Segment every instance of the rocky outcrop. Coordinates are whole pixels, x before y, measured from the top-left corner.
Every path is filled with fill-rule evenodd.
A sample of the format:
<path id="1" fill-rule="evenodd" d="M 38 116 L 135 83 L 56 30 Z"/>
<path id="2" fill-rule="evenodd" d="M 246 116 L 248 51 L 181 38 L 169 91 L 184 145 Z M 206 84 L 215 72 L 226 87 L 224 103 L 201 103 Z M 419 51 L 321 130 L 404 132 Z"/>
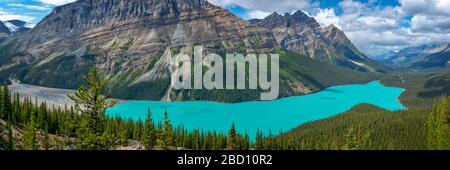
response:
<path id="1" fill-rule="evenodd" d="M 16 41 L 15 48 L 30 54 L 38 62 L 45 60 L 53 60 L 62 54 L 67 54 L 86 49 L 78 56 L 90 53 L 96 55 L 96 66 L 104 73 L 111 75 L 129 70 L 144 69 L 152 58 L 157 57 L 168 48 L 178 48 L 195 44 L 202 44 L 209 47 L 220 46 L 230 49 L 262 50 L 273 48 L 276 44 L 270 32 L 262 28 L 253 26 L 223 9 L 210 4 L 204 0 L 149 0 L 145 1 L 139 0 L 80 0 L 73 3 L 55 8 L 52 13 L 43 19 L 31 32 L 13 39 L 9 42 Z M 252 42 L 256 39 L 261 40 L 257 43 Z"/>
<path id="2" fill-rule="evenodd" d="M 393 54 L 381 61 L 382 62 L 398 68 L 416 69 L 430 69 L 445 68 L 450 66 L 450 43 L 437 43 L 435 44 L 427 44 L 419 46 L 414 46 L 406 48 L 397 52 L 397 53 Z"/>
<path id="3" fill-rule="evenodd" d="M 360 52 L 356 48 L 347 37 L 343 31 L 332 25 L 322 28 L 318 22 L 313 18 L 300 11 L 298 11 L 291 15 L 288 13 L 281 15 L 274 13 L 261 20 L 256 19 L 249 21 L 255 25 L 267 28 L 272 31 L 279 45 L 284 48 L 302 54 L 307 55 L 313 58 L 330 64 L 348 67 L 352 69 L 363 71 L 375 71 L 375 69 L 372 65 L 371 61 Z"/>
<path id="4" fill-rule="evenodd" d="M 29 27 L 28 23 L 20 20 L 10 20 L 6 21 L 0 21 L 0 43 L 12 36 L 20 34 L 28 31 L 32 29 Z"/>
<path id="5" fill-rule="evenodd" d="M 304 54 L 307 54 L 318 60 L 341 64 L 345 62 L 358 68 L 366 68 L 365 62 L 357 60 L 340 60 L 337 46 L 345 36 L 331 28 L 322 30 L 315 20 L 301 13 L 287 16 L 272 15 L 273 19 L 259 21 L 253 24 L 238 17 L 226 10 L 211 4 L 204 0 L 80 0 L 57 7 L 30 31 L 9 38 L 0 45 L 0 79 L 12 76 L 23 83 L 57 88 L 76 89 L 82 82 L 82 76 L 88 74 L 90 67 L 94 66 L 109 79 L 108 85 L 115 97 L 125 99 L 170 100 L 212 100 L 224 102 L 238 102 L 259 99 L 259 90 L 238 91 L 176 90 L 170 89 L 170 66 L 167 61 L 181 51 L 189 54 L 194 45 L 204 45 L 205 53 L 214 52 L 220 54 L 237 52 L 242 53 L 255 53 L 276 52 L 280 54 L 280 97 L 310 93 L 335 84 L 350 82 L 349 77 L 360 74 L 346 69 L 329 65 L 289 51 L 279 46 Z M 328 77 L 333 77 L 332 82 Z M 348 43 L 342 46 L 347 47 Z"/>

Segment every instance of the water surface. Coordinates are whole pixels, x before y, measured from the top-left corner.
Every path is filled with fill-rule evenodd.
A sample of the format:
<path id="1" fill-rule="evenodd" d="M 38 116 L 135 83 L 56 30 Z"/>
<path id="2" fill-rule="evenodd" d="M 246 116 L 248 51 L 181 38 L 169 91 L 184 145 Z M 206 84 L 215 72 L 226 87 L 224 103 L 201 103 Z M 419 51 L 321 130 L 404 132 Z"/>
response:
<path id="1" fill-rule="evenodd" d="M 145 120 L 148 107 L 152 110 L 153 118 L 156 122 L 162 121 L 164 111 L 169 112 L 169 117 L 174 126 L 182 125 L 189 130 L 196 129 L 211 130 L 215 130 L 219 132 L 227 132 L 234 121 L 236 128 L 240 133 L 248 132 L 250 136 L 253 140 L 258 129 L 260 129 L 264 134 L 268 134 L 270 129 L 272 134 L 277 134 L 281 130 L 285 131 L 296 127 L 302 124 L 313 121 L 330 117 L 349 110 L 356 105 L 364 103 L 374 105 L 391 111 L 405 109 L 398 99 L 400 95 L 405 91 L 401 88 L 386 87 L 378 81 L 374 81 L 367 84 L 359 84 L 338 86 L 334 86 L 317 93 L 303 96 L 290 97 L 272 101 L 263 101 L 247 102 L 232 104 L 227 104 L 203 101 L 175 102 L 147 101 L 133 101 L 119 104 L 107 110 L 107 115 L 112 116 L 117 115 L 126 119 L 140 120 Z"/>

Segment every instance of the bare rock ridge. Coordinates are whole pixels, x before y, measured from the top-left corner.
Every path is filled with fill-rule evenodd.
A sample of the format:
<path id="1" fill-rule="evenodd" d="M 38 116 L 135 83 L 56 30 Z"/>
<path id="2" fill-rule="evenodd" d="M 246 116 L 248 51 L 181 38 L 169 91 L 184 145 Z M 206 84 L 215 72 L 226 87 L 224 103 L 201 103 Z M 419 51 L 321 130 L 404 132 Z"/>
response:
<path id="1" fill-rule="evenodd" d="M 48 62 L 57 58 L 62 54 L 76 53 L 78 57 L 87 53 L 92 53 L 98 56 L 96 63 L 102 72 L 112 75 L 122 71 L 141 69 L 149 62 L 149 58 L 154 57 L 169 47 L 174 48 L 196 44 L 202 44 L 212 47 L 218 44 L 226 48 L 269 49 L 276 45 L 271 33 L 262 28 L 251 26 L 245 21 L 218 7 L 214 6 L 203 0 L 149 0 L 145 1 L 139 0 L 81 0 L 63 6 L 57 7 L 30 32 L 22 36 L 15 38 L 9 41 L 16 41 L 15 47 L 19 50 L 28 52 L 36 62 L 44 60 Z M 261 40 L 258 44 L 250 42 L 255 39 Z M 46 59 L 51 56 L 51 60 Z"/>
<path id="2" fill-rule="evenodd" d="M 388 57 L 382 60 L 383 63 L 391 65 L 398 68 L 403 68 L 415 70 L 426 69 L 431 69 L 450 68 L 450 43 L 437 43 L 435 44 L 427 44 L 419 46 L 414 46 L 406 48 L 397 52 L 392 52 L 392 54 Z"/>
<path id="3" fill-rule="evenodd" d="M 6 21 L 0 21 L 0 43 L 12 36 L 20 34 L 30 30 L 28 23 L 20 20 L 10 20 Z"/>
<path id="4" fill-rule="evenodd" d="M 370 60 L 360 52 L 356 48 L 347 37 L 343 31 L 332 25 L 322 28 L 320 24 L 312 17 L 310 17 L 301 11 L 297 11 L 292 15 L 288 13 L 281 15 L 274 13 L 263 19 L 258 19 L 250 20 L 251 23 L 258 26 L 267 28 L 272 31 L 279 45 L 284 48 L 298 53 L 307 55 L 313 58 L 330 64 L 342 66 L 361 71 L 376 71 Z"/>
<path id="5" fill-rule="evenodd" d="M 218 53 L 233 52 L 245 53 L 254 52 L 280 52 L 281 76 L 282 96 L 299 95 L 319 90 L 331 85 L 354 82 L 355 76 L 366 77 L 358 73 L 338 66 L 342 66 L 361 71 L 374 71 L 370 63 L 352 44 L 343 32 L 333 26 L 323 28 L 312 18 L 301 12 L 282 16 L 275 13 L 263 20 L 246 21 L 219 7 L 215 6 L 204 0 L 79 0 L 72 3 L 57 7 L 31 30 L 8 38 L 0 46 L 0 78 L 14 77 L 24 83 L 49 87 L 75 89 L 80 85 L 82 76 L 88 73 L 90 67 L 95 66 L 99 71 L 107 76 L 110 86 L 117 98 L 159 100 L 164 97 L 176 100 L 216 100 L 230 102 L 253 100 L 260 94 L 255 91 L 247 91 L 238 93 L 218 91 L 214 93 L 202 91 L 171 91 L 169 87 L 170 83 L 170 66 L 167 62 L 175 53 L 192 51 L 192 46 L 200 44 L 205 47 L 205 51 Z"/>

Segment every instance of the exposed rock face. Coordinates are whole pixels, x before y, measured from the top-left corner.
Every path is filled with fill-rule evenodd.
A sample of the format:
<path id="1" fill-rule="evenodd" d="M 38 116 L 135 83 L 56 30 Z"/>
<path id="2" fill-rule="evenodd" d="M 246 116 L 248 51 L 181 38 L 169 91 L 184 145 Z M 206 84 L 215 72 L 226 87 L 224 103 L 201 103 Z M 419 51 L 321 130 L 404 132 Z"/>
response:
<path id="1" fill-rule="evenodd" d="M 426 69 L 439 68 L 450 67 L 450 43 L 439 43 L 437 44 L 428 44 L 424 45 L 405 48 L 385 59 L 382 62 L 401 68 L 420 69 Z"/>
<path id="2" fill-rule="evenodd" d="M 167 100 L 213 100 L 227 102 L 235 102 L 259 99 L 259 90 L 228 91 L 170 90 L 170 66 L 167 61 L 181 51 L 189 54 L 194 45 L 204 45 L 206 52 L 215 52 L 219 54 L 236 52 L 243 53 L 253 52 L 257 53 L 268 52 L 276 52 L 280 54 L 280 76 L 281 96 L 299 95 L 313 92 L 332 85 L 358 81 L 367 75 L 326 64 L 280 48 L 280 44 L 288 49 L 310 55 L 314 58 L 332 63 L 348 63 L 358 68 L 366 68 L 365 63 L 355 58 L 354 63 L 337 57 L 339 45 L 346 47 L 349 43 L 341 43 L 346 37 L 331 27 L 322 30 L 315 20 L 299 13 L 279 19 L 267 20 L 276 22 L 254 25 L 232 14 L 226 10 L 211 4 L 204 0 L 80 0 L 56 8 L 30 31 L 9 38 L 0 45 L 0 78 L 14 77 L 23 83 L 50 87 L 76 89 L 82 82 L 81 77 L 89 72 L 89 68 L 94 66 L 109 79 L 108 84 L 117 98 L 134 99 L 161 100 L 165 95 Z"/>
<path id="3" fill-rule="evenodd" d="M 3 23 L 5 22 L 0 22 L 0 33 L 10 34 L 10 31 L 8 27 L 5 27 L 7 26 Z"/>
<path id="4" fill-rule="evenodd" d="M 282 47 L 292 51 L 307 55 L 315 59 L 331 64 L 348 67 L 354 69 L 364 71 L 376 71 L 371 65 L 371 61 L 360 52 L 356 48 L 341 30 L 332 25 L 325 28 L 321 28 L 320 24 L 313 18 L 300 11 L 297 11 L 292 15 L 288 13 L 281 15 L 274 13 L 262 20 L 254 19 L 249 21 L 256 25 L 270 29 L 273 33 L 279 45 Z"/>
<path id="5" fill-rule="evenodd" d="M 30 32 L 14 39 L 18 42 L 15 47 L 21 51 L 25 51 L 33 56 L 36 62 L 45 60 L 50 61 L 64 54 L 74 54 L 78 57 L 90 53 L 97 55 L 96 66 L 104 73 L 111 75 L 124 71 L 142 69 L 148 65 L 150 59 L 159 55 L 168 48 L 176 48 L 196 44 L 201 44 L 212 47 L 218 44 L 227 48 L 244 48 L 249 50 L 271 48 L 276 45 L 271 33 L 264 29 L 252 26 L 245 21 L 237 17 L 225 10 L 210 4 L 204 0 L 145 0 L 81 0 L 76 2 L 55 8 L 53 12 L 45 18 Z M 255 39 L 262 40 L 258 43 L 251 43 Z"/>
<path id="6" fill-rule="evenodd" d="M 20 34 L 30 30 L 32 28 L 29 28 L 26 22 L 18 20 L 11 20 L 7 21 L 0 21 L 0 43 L 12 36 Z"/>

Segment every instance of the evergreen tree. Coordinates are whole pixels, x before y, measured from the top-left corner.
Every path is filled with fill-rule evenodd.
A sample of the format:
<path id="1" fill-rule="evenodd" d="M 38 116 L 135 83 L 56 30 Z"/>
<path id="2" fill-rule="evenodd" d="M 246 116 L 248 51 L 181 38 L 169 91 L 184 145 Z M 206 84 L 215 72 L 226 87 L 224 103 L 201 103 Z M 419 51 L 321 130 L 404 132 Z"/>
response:
<path id="1" fill-rule="evenodd" d="M 11 97 L 10 92 L 9 90 L 6 82 L 4 82 L 1 92 L 1 105 L 0 116 L 6 120 L 10 119 L 10 118 L 12 114 L 12 110 Z"/>
<path id="2" fill-rule="evenodd" d="M 129 140 L 128 134 L 128 130 L 125 124 L 122 124 L 119 129 L 119 143 L 122 145 L 128 145 L 128 138 Z"/>
<path id="3" fill-rule="evenodd" d="M 218 146 L 218 138 L 217 140 L 218 137 L 216 131 L 213 131 L 212 138 L 212 142 L 211 140 L 212 145 L 212 149 L 214 150 L 218 150 L 219 149 Z"/>
<path id="4" fill-rule="evenodd" d="M 34 150 L 38 149 L 37 143 L 36 130 L 35 118 L 33 114 L 31 114 L 30 121 L 25 130 L 23 138 L 23 148 L 26 150 Z"/>
<path id="5" fill-rule="evenodd" d="M 105 146 L 101 144 L 102 136 L 104 133 L 104 126 L 106 117 L 105 115 L 105 111 L 107 107 L 112 106 L 112 103 L 108 103 L 107 99 L 111 97 L 111 91 L 105 96 L 101 94 L 105 91 L 107 79 L 99 75 L 95 67 L 90 68 L 90 73 L 88 77 L 83 77 L 85 84 L 78 89 L 74 95 L 69 95 L 69 98 L 75 102 L 75 107 L 82 115 L 86 115 L 83 118 L 87 121 L 89 126 L 85 126 L 83 130 L 88 132 L 85 134 L 79 134 L 78 138 L 83 141 L 84 144 L 81 146 L 90 146 L 87 147 L 96 150 L 105 149 Z M 84 139 L 87 137 L 89 139 Z"/>
<path id="6" fill-rule="evenodd" d="M 69 112 L 64 118 L 63 123 L 62 130 L 61 128 L 61 133 L 70 137 L 74 135 L 75 127 L 76 126 L 75 121 L 76 121 L 73 113 L 71 112 Z"/>
<path id="7" fill-rule="evenodd" d="M 264 150 L 271 150 L 275 149 L 273 147 L 272 141 L 273 143 L 272 137 L 273 139 L 271 131 L 269 129 L 269 133 L 267 137 L 265 137 L 265 139 L 263 141 L 263 146 Z"/>
<path id="8" fill-rule="evenodd" d="M 258 128 L 256 136 L 256 141 L 255 148 L 256 150 L 260 150 L 264 149 L 263 142 L 263 137 L 262 133 Z"/>
<path id="9" fill-rule="evenodd" d="M 358 150 L 359 148 L 359 143 L 358 143 L 356 134 L 354 132 L 353 128 L 350 128 L 345 135 L 345 143 L 343 147 L 343 150 Z"/>
<path id="10" fill-rule="evenodd" d="M 133 130 L 133 139 L 136 140 L 140 140 L 141 138 L 142 125 L 142 121 L 139 119 L 135 124 Z"/>
<path id="11" fill-rule="evenodd" d="M 77 148 L 83 150 L 94 150 L 98 148 L 95 143 L 99 140 L 98 139 L 97 137 L 93 132 L 93 130 L 91 130 L 90 125 L 89 117 L 86 115 L 82 115 L 81 118 L 80 122 L 79 127 L 76 131 L 77 137 Z"/>
<path id="12" fill-rule="evenodd" d="M 11 121 L 9 121 L 7 122 L 8 136 L 8 140 L 7 149 L 10 150 L 14 150 L 14 138 L 12 128 Z"/>
<path id="13" fill-rule="evenodd" d="M 156 147 L 157 149 L 166 150 L 167 148 L 165 142 L 164 131 L 161 125 L 163 123 L 159 122 L 161 123 L 158 123 L 158 127 L 156 131 L 157 138 L 157 142 Z"/>
<path id="14" fill-rule="evenodd" d="M 237 150 L 239 148 L 237 138 L 236 132 L 235 125 L 233 122 L 232 125 L 229 131 L 227 147 L 227 149 L 232 150 Z"/>
<path id="15" fill-rule="evenodd" d="M 289 133 L 287 141 L 287 149 L 290 150 L 295 150 L 297 149 L 296 145 L 297 147 L 296 143 L 295 136 L 293 133 Z"/>
<path id="16" fill-rule="evenodd" d="M 249 150 L 250 148 L 250 141 L 249 136 L 246 130 L 245 132 L 242 144 L 242 149 L 245 150 Z"/>
<path id="17" fill-rule="evenodd" d="M 100 144 L 101 148 L 99 149 L 107 150 L 111 150 L 109 149 L 113 148 L 115 141 L 115 137 L 111 131 L 112 131 L 110 126 L 106 125 L 106 127 L 101 137 L 100 138 Z"/>
<path id="18" fill-rule="evenodd" d="M 44 139 L 43 144 L 44 146 L 44 150 L 49 150 L 50 148 L 49 136 L 48 131 L 48 127 L 46 124 L 44 127 Z"/>
<path id="19" fill-rule="evenodd" d="M 147 117 L 145 123 L 143 132 L 142 136 L 142 140 L 144 144 L 145 148 L 149 150 L 154 148 L 156 144 L 156 132 L 155 125 L 152 119 L 152 114 L 149 108 L 148 110 Z"/>
<path id="20" fill-rule="evenodd" d="M 47 123 L 47 107 L 45 102 L 43 102 L 39 107 L 38 113 L 37 115 L 37 119 L 36 124 L 37 122 L 37 128 L 44 129 Z"/>
<path id="21" fill-rule="evenodd" d="M 429 115 L 426 122 L 428 148 L 434 150 L 445 150 L 450 149 L 450 112 L 450 108 L 449 103 L 447 97 L 441 97 L 437 103 L 433 105 L 432 111 Z"/>
<path id="22" fill-rule="evenodd" d="M 175 146 L 173 140 L 173 132 L 172 125 L 169 118 L 168 119 L 168 114 L 166 110 L 164 113 L 164 140 L 165 146 L 167 149 L 171 149 Z"/>
<path id="23" fill-rule="evenodd" d="M 337 139 L 332 139 L 329 150 L 339 150 L 340 148 L 339 147 L 339 143 Z"/>

